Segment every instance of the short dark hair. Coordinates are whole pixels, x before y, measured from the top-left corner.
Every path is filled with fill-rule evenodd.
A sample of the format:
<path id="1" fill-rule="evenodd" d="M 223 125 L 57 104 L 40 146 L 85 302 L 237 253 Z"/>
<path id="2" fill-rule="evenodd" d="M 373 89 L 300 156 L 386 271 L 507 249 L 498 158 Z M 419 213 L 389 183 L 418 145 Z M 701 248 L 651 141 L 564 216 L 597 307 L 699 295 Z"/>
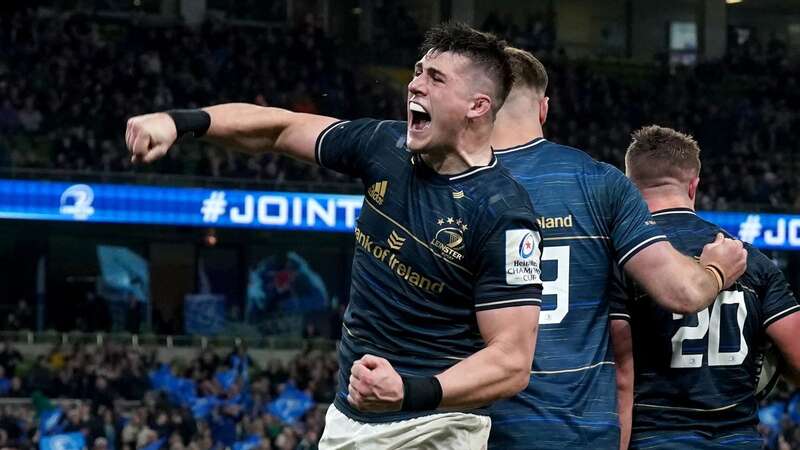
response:
<path id="1" fill-rule="evenodd" d="M 632 134 L 632 141 L 627 150 L 625 160 L 627 174 L 638 187 L 646 187 L 657 181 L 666 178 L 672 178 L 686 182 L 699 175 L 701 167 L 699 155 L 700 149 L 696 141 L 691 136 L 672 129 L 651 124 L 636 131 Z"/>
<path id="2" fill-rule="evenodd" d="M 506 42 L 489 33 L 481 32 L 459 22 L 447 22 L 431 28 L 426 34 L 421 49 L 421 57 L 432 50 L 436 52 L 450 52 L 467 57 L 483 69 L 496 86 L 495 99 L 492 109 L 495 113 L 499 110 L 509 93 L 513 83 L 513 78 L 511 66 L 505 53 Z"/>
<path id="3" fill-rule="evenodd" d="M 548 83 L 548 76 L 544 65 L 531 53 L 525 50 L 509 46 L 504 50 L 509 60 L 512 71 L 515 86 L 522 86 L 531 88 L 542 93 L 545 93 Z"/>

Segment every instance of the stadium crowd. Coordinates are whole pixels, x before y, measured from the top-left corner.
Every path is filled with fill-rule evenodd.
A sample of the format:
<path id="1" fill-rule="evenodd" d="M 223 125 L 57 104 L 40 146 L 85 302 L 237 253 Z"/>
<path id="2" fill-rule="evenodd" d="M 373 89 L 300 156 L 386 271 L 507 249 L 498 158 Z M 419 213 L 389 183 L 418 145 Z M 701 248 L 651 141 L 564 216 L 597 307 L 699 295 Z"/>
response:
<path id="1" fill-rule="evenodd" d="M 313 16 L 288 31 L 270 28 L 255 31 L 209 21 L 197 30 L 180 27 L 152 27 L 126 22 L 107 23 L 79 15 L 44 15 L 26 11 L 0 18 L 0 161 L 2 166 L 105 172 L 132 170 L 121 137 L 126 117 L 143 112 L 232 101 L 243 101 L 347 118 L 361 117 L 404 118 L 403 93 L 388 81 L 369 74 L 335 37 L 325 35 Z M 800 160 L 794 157 L 792 131 L 799 123 L 794 112 L 800 102 L 797 65 L 789 60 L 785 44 L 775 39 L 762 45 L 754 36 L 739 46 L 734 36 L 727 58 L 690 67 L 670 67 L 666 62 L 639 66 L 623 63 L 575 61 L 554 46 L 552 26 L 543 18 L 531 17 L 525 27 L 508 26 L 495 15 L 490 15 L 483 27 L 510 37 L 514 44 L 534 50 L 544 61 L 550 74 L 550 115 L 545 132 L 553 140 L 585 149 L 596 157 L 620 166 L 631 131 L 644 124 L 656 123 L 692 133 L 702 145 L 705 166 L 699 207 L 706 209 L 727 209 L 738 203 L 758 204 L 761 208 L 800 209 Z M 269 154 L 248 158 L 207 145 L 185 142 L 154 168 L 137 168 L 165 173 L 268 180 L 349 181 L 337 174 Z M 402 41 L 411 46 L 416 35 L 405 34 Z M 413 61 L 401 61 L 408 68 Z"/>
<path id="2" fill-rule="evenodd" d="M 255 450 L 315 450 L 324 424 L 324 407 L 332 401 L 335 390 L 336 361 L 332 355 L 315 351 L 301 353 L 286 364 L 277 358 L 266 361 L 255 361 L 242 349 L 235 349 L 224 356 L 207 350 L 201 351 L 189 361 L 173 360 L 168 365 L 158 362 L 155 351 L 114 344 L 98 346 L 55 346 L 46 354 L 27 359 L 12 345 L 0 341 L 0 410 L 0 447 L 12 449 L 36 449 L 43 437 L 58 433 L 81 433 L 88 448 L 94 450 L 206 450 L 210 449 Z M 772 450 L 790 450 L 800 448 L 800 391 L 781 382 L 775 393 L 762 403 L 759 429 L 765 437 L 765 448 Z M 168 372 L 177 379 L 192 380 L 198 398 L 216 398 L 217 402 L 204 401 L 181 405 L 179 387 L 168 387 L 158 378 Z M 239 372 L 232 382 L 226 375 L 236 364 L 247 359 L 247 373 Z M 299 409 L 278 402 L 290 390 L 294 404 L 304 405 Z M 29 407 L 13 401 L 32 399 Z M 235 399 L 246 393 L 244 402 Z"/>
<path id="3" fill-rule="evenodd" d="M 0 342 L 0 397 L 7 398 L 0 410 L 0 448 L 36 449 L 41 439 L 54 434 L 82 433 L 87 448 L 95 450 L 134 450 L 138 449 L 201 450 L 230 448 L 237 450 L 261 449 L 302 450 L 315 449 L 324 423 L 324 406 L 333 400 L 336 363 L 332 355 L 314 351 L 302 353 L 286 364 L 277 358 L 262 363 L 254 361 L 240 348 L 223 357 L 211 351 L 200 351 L 196 357 L 188 361 L 175 360 L 166 365 L 157 361 L 155 352 L 135 347 L 108 344 L 100 346 L 54 346 L 48 353 L 26 361 L 16 348 Z M 32 397 L 32 406 L 23 407 L 7 399 Z M 195 397 L 190 403 L 184 402 L 189 385 Z M 243 364 L 233 378 L 229 376 L 232 365 Z M 166 373 L 172 381 L 164 384 Z"/>

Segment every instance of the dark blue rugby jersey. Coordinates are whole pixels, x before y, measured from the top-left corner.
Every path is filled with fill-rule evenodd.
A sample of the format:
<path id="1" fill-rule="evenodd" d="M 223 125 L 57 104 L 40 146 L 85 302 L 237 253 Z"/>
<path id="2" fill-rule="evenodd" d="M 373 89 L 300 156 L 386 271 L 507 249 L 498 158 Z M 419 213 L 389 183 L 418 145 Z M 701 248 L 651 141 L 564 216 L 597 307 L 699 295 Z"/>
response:
<path id="1" fill-rule="evenodd" d="M 745 243 L 748 252 L 747 271 L 731 288 L 722 292 L 708 309 L 692 315 L 673 314 L 657 305 L 632 283 L 628 282 L 620 289 L 615 289 L 612 302 L 612 317 L 631 320 L 635 373 L 633 434 L 660 431 L 689 431 L 713 434 L 730 431 L 740 427 L 751 427 L 757 423 L 757 403 L 755 392 L 764 349 L 768 342 L 765 329 L 777 320 L 800 310 L 798 303 L 779 269 L 764 254 Z M 652 214 L 677 249 L 690 256 L 699 256 L 704 245 L 714 240 L 716 234 L 722 230 L 716 225 L 700 218 L 688 209 L 671 209 Z"/>
<path id="2" fill-rule="evenodd" d="M 406 419 L 432 413 L 363 413 L 352 408 L 346 400 L 351 363 L 368 353 L 386 358 L 400 374 L 426 376 L 437 374 L 485 347 L 477 326 L 476 311 L 524 305 L 541 305 L 540 268 L 541 240 L 528 194 L 493 158 L 489 166 L 477 167 L 458 175 L 439 175 L 405 147 L 406 123 L 364 119 L 334 124 L 319 135 L 317 146 L 317 159 L 321 166 L 360 177 L 365 186 L 365 201 L 357 223 L 349 305 L 345 314 L 339 354 L 339 389 L 334 403 L 345 415 L 362 422 L 386 422 Z"/>
<path id="3" fill-rule="evenodd" d="M 639 192 L 621 172 L 612 166 L 596 161 L 580 150 L 538 139 L 521 146 L 495 152 L 501 162 L 526 189 L 535 205 L 544 245 L 542 260 L 543 299 L 538 338 L 529 387 L 513 399 L 495 403 L 491 408 L 492 432 L 489 443 L 491 449 L 605 449 L 619 446 L 619 427 L 616 399 L 614 360 L 609 338 L 609 308 L 605 293 L 613 265 L 624 264 L 634 255 L 649 245 L 667 239 L 655 225 Z"/>

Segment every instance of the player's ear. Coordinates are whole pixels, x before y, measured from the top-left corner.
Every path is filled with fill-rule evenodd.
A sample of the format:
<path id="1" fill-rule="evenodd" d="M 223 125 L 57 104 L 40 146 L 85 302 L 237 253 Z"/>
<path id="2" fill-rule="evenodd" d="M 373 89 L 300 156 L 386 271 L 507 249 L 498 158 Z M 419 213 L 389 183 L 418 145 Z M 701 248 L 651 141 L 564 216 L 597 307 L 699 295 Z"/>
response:
<path id="1" fill-rule="evenodd" d="M 700 181 L 699 176 L 695 176 L 689 183 L 688 187 L 688 191 L 687 193 L 689 197 L 690 200 L 695 201 L 696 197 L 697 189 Z"/>
<path id="2" fill-rule="evenodd" d="M 467 119 L 476 119 L 491 113 L 492 104 L 492 100 L 488 95 L 479 93 L 474 95 L 473 99 L 467 112 Z"/>
<path id="3" fill-rule="evenodd" d="M 549 110 L 549 97 L 545 96 L 539 100 L 539 119 L 540 125 L 544 125 L 546 121 Z"/>

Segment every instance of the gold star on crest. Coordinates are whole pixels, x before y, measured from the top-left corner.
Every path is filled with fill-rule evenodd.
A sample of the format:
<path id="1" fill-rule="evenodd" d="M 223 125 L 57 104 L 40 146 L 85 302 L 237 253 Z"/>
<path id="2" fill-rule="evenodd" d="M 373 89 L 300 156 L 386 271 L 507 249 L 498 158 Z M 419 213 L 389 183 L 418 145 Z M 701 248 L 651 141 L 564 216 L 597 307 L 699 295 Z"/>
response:
<path id="1" fill-rule="evenodd" d="M 468 228 L 468 226 L 465 222 L 462 226 L 461 224 L 462 231 L 466 231 Z"/>
<path id="2" fill-rule="evenodd" d="M 454 223 L 454 219 L 452 217 L 448 217 L 447 219 L 447 223 L 450 224 Z"/>
<path id="3" fill-rule="evenodd" d="M 462 225 L 462 220 L 463 219 L 459 218 L 456 220 L 456 224 L 460 225 L 461 223 Z"/>
<path id="4" fill-rule="evenodd" d="M 441 225 L 440 226 L 444 224 L 444 220 L 440 218 L 439 220 L 438 218 L 437 225 Z"/>

